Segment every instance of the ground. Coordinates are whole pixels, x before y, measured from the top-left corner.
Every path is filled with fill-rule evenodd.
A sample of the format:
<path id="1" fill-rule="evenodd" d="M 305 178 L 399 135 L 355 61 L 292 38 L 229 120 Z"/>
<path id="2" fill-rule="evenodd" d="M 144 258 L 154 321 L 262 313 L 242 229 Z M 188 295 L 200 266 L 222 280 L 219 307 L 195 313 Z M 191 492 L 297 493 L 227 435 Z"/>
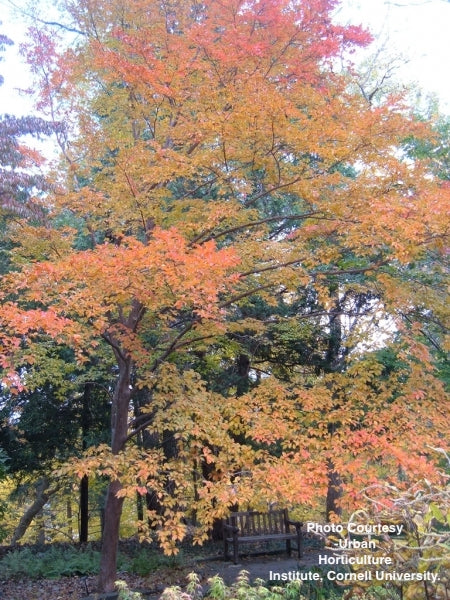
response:
<path id="1" fill-rule="evenodd" d="M 299 568 L 316 567 L 318 554 L 317 549 L 307 548 L 301 561 L 293 555 L 290 559 L 286 554 L 251 556 L 244 556 L 238 565 L 218 559 L 218 557 L 204 558 L 191 561 L 185 566 L 174 568 L 165 567 L 145 577 L 120 573 L 119 578 L 125 580 L 131 589 L 142 591 L 144 598 L 151 600 L 157 600 L 165 588 L 172 585 L 184 585 L 188 574 L 194 570 L 200 577 L 202 585 L 207 586 L 209 577 L 219 574 L 229 584 L 233 582 L 242 570 L 247 570 L 251 581 L 258 578 L 269 581 L 270 573 L 295 571 Z M 35 581 L 23 579 L 18 581 L 0 581 L 0 600 L 81 600 L 96 597 L 90 593 L 95 589 L 95 577 L 67 577 L 54 580 L 41 580 Z"/>

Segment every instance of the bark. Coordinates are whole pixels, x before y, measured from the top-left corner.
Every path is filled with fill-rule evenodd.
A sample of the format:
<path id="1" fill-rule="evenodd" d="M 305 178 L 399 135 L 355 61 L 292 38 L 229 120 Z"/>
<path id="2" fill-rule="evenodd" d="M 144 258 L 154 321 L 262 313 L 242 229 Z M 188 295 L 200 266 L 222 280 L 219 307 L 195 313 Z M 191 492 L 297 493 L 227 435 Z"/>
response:
<path id="1" fill-rule="evenodd" d="M 126 445 L 128 434 L 128 412 L 130 407 L 132 384 L 132 374 L 133 362 L 130 355 L 113 333 L 106 332 L 102 335 L 112 349 L 116 359 L 119 373 L 112 398 L 111 413 L 111 450 L 113 454 L 118 454 Z M 98 585 L 99 591 L 105 593 L 114 591 L 117 571 L 117 557 L 120 527 L 120 521 L 124 499 L 116 497 L 121 488 L 120 480 L 112 480 L 108 487 L 104 511 L 104 526 L 102 534 L 102 544 Z M 121 313 L 120 323 L 124 330 L 135 333 L 145 310 L 143 306 L 135 299 L 127 318 Z"/>
<path id="2" fill-rule="evenodd" d="M 89 525 L 88 521 L 89 517 L 89 481 L 87 476 L 83 476 L 80 482 L 79 495 L 79 540 L 80 544 L 87 543 L 89 531 L 88 532 Z M 81 421 L 82 445 L 83 450 L 87 450 L 87 439 L 92 425 L 91 420 L 90 404 L 92 400 L 92 384 L 88 382 L 84 387 L 82 406 Z"/>
<path id="3" fill-rule="evenodd" d="M 144 449 L 162 448 L 166 457 L 169 458 L 175 456 L 168 444 L 166 435 L 161 435 L 155 432 L 151 432 L 147 429 L 143 428 L 139 433 L 138 442 Z M 144 406 L 147 410 L 151 402 L 151 395 L 148 389 L 144 389 L 139 393 L 135 399 L 136 403 L 135 410 L 135 426 L 140 428 L 142 420 L 147 423 L 151 422 L 153 415 L 147 412 L 142 413 Z M 145 497 L 145 507 L 147 511 L 154 513 L 158 515 L 162 515 L 164 509 L 155 492 L 149 490 Z M 150 520 L 148 520 L 148 526 L 152 527 Z M 176 447 L 171 449 L 175 451 Z M 166 434 L 170 437 L 170 433 Z"/>
<path id="4" fill-rule="evenodd" d="M 120 523 L 124 498 L 118 498 L 117 494 L 121 488 L 120 480 L 112 480 L 109 485 L 106 496 L 104 530 L 103 530 L 100 568 L 98 580 L 99 592 L 110 592 L 114 590 L 115 586 Z M 113 394 L 111 414 L 111 449 L 114 454 L 118 454 L 124 447 L 127 439 L 128 421 L 128 412 L 131 396 L 131 372 L 132 362 L 129 356 L 125 356 L 119 351 L 115 351 L 119 368 L 119 377 Z"/>
<path id="5" fill-rule="evenodd" d="M 339 297 L 339 291 L 337 287 L 333 290 L 330 290 L 330 295 L 334 297 L 335 301 L 335 310 L 331 314 L 329 325 L 330 330 L 329 332 L 328 347 L 326 357 L 326 369 L 330 372 L 338 372 L 342 370 L 343 364 L 343 335 L 341 319 L 341 309 Z M 342 495 L 342 480 L 340 474 L 335 470 L 335 466 L 332 460 L 328 458 L 327 465 L 327 475 L 328 483 L 326 501 L 326 519 L 329 521 L 331 514 L 342 515 L 342 510 L 338 503 L 339 500 Z M 340 426 L 340 423 L 330 423 L 328 426 L 328 432 L 330 435 L 330 444 L 333 445 L 333 435 Z"/>
<path id="6" fill-rule="evenodd" d="M 80 518 L 79 523 L 79 540 L 80 544 L 87 543 L 88 539 L 88 528 L 89 510 L 88 506 L 89 500 L 89 483 L 88 476 L 84 475 L 80 481 L 79 496 L 79 504 L 80 502 L 79 511 Z"/>
<path id="7" fill-rule="evenodd" d="M 136 504 L 137 518 L 140 523 L 144 520 L 144 505 L 143 498 L 141 494 L 137 493 L 136 496 Z"/>
<path id="8" fill-rule="evenodd" d="M 116 497 L 121 488 L 120 481 L 116 480 L 110 483 L 108 488 L 105 507 L 105 522 L 102 540 L 101 561 L 98 582 L 100 592 L 109 592 L 114 591 L 116 578 L 117 562 L 120 521 L 124 499 Z"/>
<path id="9" fill-rule="evenodd" d="M 37 533 L 36 540 L 36 544 L 43 546 L 45 543 L 45 528 L 43 524 L 39 527 L 38 535 Z"/>
<path id="10" fill-rule="evenodd" d="M 144 448 L 149 449 L 157 447 L 162 448 L 166 460 L 168 461 L 177 456 L 177 450 L 175 438 L 172 431 L 164 431 L 161 435 L 144 431 L 143 434 L 143 442 Z M 159 515 L 164 514 L 164 506 L 162 505 L 154 491 L 149 491 L 146 495 L 146 506 L 148 511 L 154 512 Z M 168 494 L 172 494 L 174 487 L 174 483 L 169 480 L 166 484 L 165 488 Z"/>
<path id="11" fill-rule="evenodd" d="M 49 500 L 49 498 L 58 490 L 58 486 L 49 490 L 50 482 L 48 476 L 43 476 L 36 484 L 36 498 L 30 507 L 26 510 L 14 532 L 11 541 L 11 545 L 16 545 L 26 532 L 33 520 L 42 510 L 45 505 Z"/>
<path id="12" fill-rule="evenodd" d="M 141 407 L 148 401 L 148 390 L 145 390 L 145 395 L 145 399 L 141 398 L 144 392 L 142 389 L 140 395 L 139 392 L 135 395 L 133 399 L 134 421 L 131 426 L 134 428 L 139 419 L 142 415 L 141 411 Z M 137 516 L 138 522 L 144 522 L 144 498 L 140 493 L 136 493 L 136 504 Z M 136 443 L 139 448 L 144 448 L 143 439 L 143 431 L 139 431 L 136 435 Z M 138 533 L 140 533 L 140 528 L 138 525 Z"/>
<path id="13" fill-rule="evenodd" d="M 327 467 L 328 486 L 326 500 L 326 518 L 328 522 L 332 513 L 341 516 L 342 514 L 342 508 L 339 506 L 338 501 L 342 495 L 342 481 L 338 472 L 334 470 L 334 466 L 331 460 L 329 459 Z"/>
<path id="14" fill-rule="evenodd" d="M 70 497 L 69 497 L 66 502 L 66 512 L 67 520 L 68 532 L 68 536 L 72 541 L 73 539 L 73 518 L 72 501 Z"/>

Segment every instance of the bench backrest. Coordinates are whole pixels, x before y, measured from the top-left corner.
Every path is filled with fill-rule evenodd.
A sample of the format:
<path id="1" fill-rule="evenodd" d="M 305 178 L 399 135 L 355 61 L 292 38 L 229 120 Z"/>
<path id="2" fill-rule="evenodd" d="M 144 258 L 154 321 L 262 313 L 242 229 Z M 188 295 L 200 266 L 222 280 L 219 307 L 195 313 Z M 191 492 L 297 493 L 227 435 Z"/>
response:
<path id="1" fill-rule="evenodd" d="M 275 510 L 267 513 L 261 513 L 256 511 L 240 512 L 231 513 L 229 517 L 226 519 L 226 523 L 239 528 L 239 536 L 259 536 L 286 533 L 287 510 Z"/>

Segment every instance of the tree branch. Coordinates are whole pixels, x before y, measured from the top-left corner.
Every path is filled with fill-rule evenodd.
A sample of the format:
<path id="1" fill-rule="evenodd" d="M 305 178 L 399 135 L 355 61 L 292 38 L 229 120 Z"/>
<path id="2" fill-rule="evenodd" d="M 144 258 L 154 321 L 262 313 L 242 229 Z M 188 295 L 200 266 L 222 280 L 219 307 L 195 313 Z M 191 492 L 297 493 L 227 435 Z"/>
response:
<path id="1" fill-rule="evenodd" d="M 37 22 L 47 26 L 53 27 L 57 27 L 66 31 L 70 33 L 73 33 L 84 36 L 88 34 L 74 27 L 69 26 L 59 22 L 53 21 L 46 21 L 27 11 L 10 0 L 7 2 L 20 14 L 31 19 L 35 22 Z"/>

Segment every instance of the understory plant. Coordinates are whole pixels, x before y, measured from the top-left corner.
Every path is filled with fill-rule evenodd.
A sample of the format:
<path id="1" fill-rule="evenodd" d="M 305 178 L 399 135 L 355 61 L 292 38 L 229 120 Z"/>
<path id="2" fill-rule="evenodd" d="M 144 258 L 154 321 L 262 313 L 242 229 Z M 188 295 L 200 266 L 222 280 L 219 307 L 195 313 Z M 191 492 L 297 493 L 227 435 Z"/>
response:
<path id="1" fill-rule="evenodd" d="M 122 580 L 119 580 L 115 582 L 118 592 L 118 596 L 119 600 L 142 600 L 142 595 L 138 592 L 131 591 L 128 586 L 126 582 Z"/>
<path id="2" fill-rule="evenodd" d="M 24 576 L 34 579 L 43 578 L 51 579 L 63 576 L 90 575 L 98 572 L 100 553 L 89 548 L 82 551 L 72 548 L 63 549 L 54 547 L 44 552 L 36 552 L 29 548 L 18 549 L 7 554 L 0 562 L 0 579 L 11 579 L 20 578 Z"/>
<path id="3" fill-rule="evenodd" d="M 249 579 L 249 573 L 243 569 L 239 574 L 235 582 L 228 586 L 218 574 L 208 580 L 209 588 L 205 595 L 197 574 L 191 573 L 188 577 L 188 584 L 184 592 L 180 586 L 173 586 L 164 590 L 160 600 L 199 600 L 204 597 L 210 600 L 333 600 L 340 597 L 330 590 L 324 595 L 325 591 L 318 588 L 314 591 L 304 589 L 301 581 L 293 581 L 284 586 L 269 586 L 263 579 L 256 579 L 252 584 Z"/>
<path id="4" fill-rule="evenodd" d="M 437 483 L 424 479 L 413 484 L 405 491 L 401 492 L 393 485 L 374 485 L 365 490 L 365 495 L 372 505 L 368 511 L 357 511 L 364 522 L 394 522 L 403 524 L 403 534 L 399 536 L 390 536 L 381 542 L 384 553 L 392 558 L 391 570 L 407 573 L 433 573 L 437 578 L 434 583 L 426 579 L 422 581 L 405 581 L 396 587 L 402 600 L 438 600 L 450 598 L 450 478 L 449 474 L 450 460 L 448 454 L 442 449 L 433 449 L 442 455 L 441 481 Z"/>

